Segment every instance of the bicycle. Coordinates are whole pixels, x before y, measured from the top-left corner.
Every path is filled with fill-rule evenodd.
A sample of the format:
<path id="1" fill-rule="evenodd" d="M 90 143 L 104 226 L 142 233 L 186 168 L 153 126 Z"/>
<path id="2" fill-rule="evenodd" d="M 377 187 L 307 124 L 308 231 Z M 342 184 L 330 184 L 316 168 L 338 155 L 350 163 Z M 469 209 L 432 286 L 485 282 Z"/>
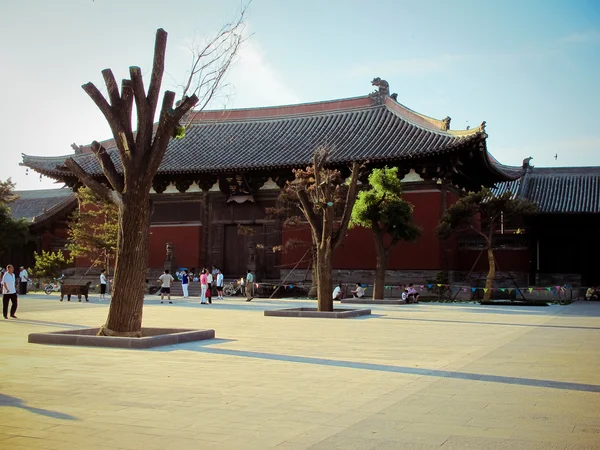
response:
<path id="1" fill-rule="evenodd" d="M 243 286 L 240 284 L 235 285 L 233 284 L 235 283 L 231 282 L 224 286 L 224 294 L 227 296 L 234 296 L 239 294 L 237 293 L 241 293 L 243 296 Z"/>
<path id="2" fill-rule="evenodd" d="M 44 290 L 46 295 L 50 295 L 53 292 L 58 292 L 61 290 L 61 286 L 64 284 L 65 276 L 63 273 L 60 278 L 53 278 L 53 281 L 45 286 Z"/>

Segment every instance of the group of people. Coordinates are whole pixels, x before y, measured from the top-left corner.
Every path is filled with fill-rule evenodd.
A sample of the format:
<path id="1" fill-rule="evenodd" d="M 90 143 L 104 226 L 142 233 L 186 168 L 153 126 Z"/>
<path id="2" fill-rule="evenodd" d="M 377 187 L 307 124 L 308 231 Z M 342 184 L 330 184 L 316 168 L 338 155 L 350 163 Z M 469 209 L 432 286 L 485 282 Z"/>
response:
<path id="1" fill-rule="evenodd" d="M 220 269 L 213 266 L 211 270 L 204 268 L 196 275 L 194 267 L 190 271 L 184 270 L 180 273 L 183 294 L 183 298 L 189 298 L 189 286 L 191 282 L 199 282 L 201 287 L 200 304 L 212 304 L 213 286 L 216 291 L 217 299 L 223 299 L 224 277 Z M 170 297 L 172 283 L 176 280 L 169 272 L 169 270 L 165 270 L 158 280 L 161 284 L 160 292 L 161 294 L 161 303 L 163 303 L 166 295 L 168 302 L 172 304 L 171 295 Z"/>
<path id="2" fill-rule="evenodd" d="M 407 286 L 403 285 L 401 286 L 402 292 L 402 300 L 404 300 L 408 303 L 419 303 L 419 292 L 415 288 L 412 283 Z M 360 283 L 356 283 L 354 290 L 351 291 L 353 298 L 365 298 L 365 292 L 363 287 Z M 340 300 L 343 298 L 342 285 L 340 282 L 335 288 L 333 292 L 333 300 Z"/>

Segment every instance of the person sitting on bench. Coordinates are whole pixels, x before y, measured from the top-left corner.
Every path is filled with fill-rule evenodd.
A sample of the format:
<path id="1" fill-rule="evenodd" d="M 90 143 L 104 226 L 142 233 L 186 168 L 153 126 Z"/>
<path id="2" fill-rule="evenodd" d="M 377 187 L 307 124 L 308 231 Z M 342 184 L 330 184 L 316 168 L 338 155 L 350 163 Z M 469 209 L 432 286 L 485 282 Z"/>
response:
<path id="1" fill-rule="evenodd" d="M 354 298 L 364 298 L 365 296 L 364 290 L 360 284 L 356 282 L 356 286 L 355 290 L 351 291 L 353 295 Z"/>
<path id="2" fill-rule="evenodd" d="M 585 296 L 585 300 L 591 301 L 592 300 L 597 300 L 599 299 L 600 291 L 600 287 L 591 287 L 587 289 Z"/>

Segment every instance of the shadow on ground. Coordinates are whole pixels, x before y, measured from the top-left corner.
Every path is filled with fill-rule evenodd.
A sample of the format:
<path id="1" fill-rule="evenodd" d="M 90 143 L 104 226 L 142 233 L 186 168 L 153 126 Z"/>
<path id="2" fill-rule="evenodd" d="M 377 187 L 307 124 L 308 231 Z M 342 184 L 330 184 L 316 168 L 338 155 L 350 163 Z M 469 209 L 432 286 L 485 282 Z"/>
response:
<path id="1" fill-rule="evenodd" d="M 27 411 L 45 416 L 63 420 L 79 420 L 78 418 L 65 413 L 27 406 L 23 400 L 15 397 L 10 396 L 0 393 L 0 406 L 9 406 L 23 409 Z"/>

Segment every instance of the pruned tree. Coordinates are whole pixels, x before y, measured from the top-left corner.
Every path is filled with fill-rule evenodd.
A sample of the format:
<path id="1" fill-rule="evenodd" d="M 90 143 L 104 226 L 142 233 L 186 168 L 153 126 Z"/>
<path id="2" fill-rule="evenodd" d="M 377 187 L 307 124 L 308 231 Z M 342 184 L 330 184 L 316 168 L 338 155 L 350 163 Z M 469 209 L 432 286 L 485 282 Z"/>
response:
<path id="1" fill-rule="evenodd" d="M 72 173 L 97 196 L 116 205 L 118 212 L 118 236 L 112 299 L 106 323 L 100 328 L 99 335 L 141 336 L 142 314 L 148 256 L 148 243 L 150 227 L 150 191 L 154 177 L 160 166 L 170 140 L 176 133 L 182 119 L 200 101 L 195 92 L 184 96 L 175 106 L 175 93 L 169 90 L 164 93 L 158 123 L 154 123 L 164 71 L 167 34 L 162 28 L 156 34 L 153 63 L 149 86 L 146 93 L 140 67 L 129 68 L 130 79 L 122 80 L 120 92 L 112 71 L 108 68 L 102 71 L 108 94 L 108 101 L 92 82 L 82 86 L 103 114 L 111 129 L 122 169 L 118 170 L 106 149 L 97 141 L 92 142 L 91 149 L 97 158 L 103 171 L 104 179 L 95 178 L 89 174 L 72 158 L 66 159 L 65 164 Z M 135 133 L 132 126 L 132 114 L 134 103 L 137 115 L 137 125 Z M 235 52 L 230 52 L 227 61 L 235 58 Z M 213 79 L 213 83 L 219 83 L 223 77 Z M 236 39 L 235 31 L 230 37 Z"/>
<path id="2" fill-rule="evenodd" d="M 369 188 L 360 192 L 352 212 L 350 227 L 361 226 L 372 231 L 375 243 L 376 253 L 376 269 L 373 299 L 383 299 L 385 291 L 385 276 L 388 256 L 392 248 L 401 241 L 414 241 L 421 235 L 421 229 L 412 222 L 413 206 L 402 198 L 402 187 L 398 175 L 398 167 L 390 168 L 385 167 L 381 169 L 374 169 L 368 178 Z"/>
<path id="3" fill-rule="evenodd" d="M 305 169 L 298 169 L 294 170 L 295 179 L 287 184 L 282 193 L 285 197 L 295 203 L 310 226 L 312 239 L 313 250 L 316 255 L 315 260 L 315 270 L 317 281 L 318 311 L 333 311 L 332 284 L 332 264 L 333 252 L 342 242 L 346 234 L 357 193 L 357 184 L 360 167 L 358 162 L 353 163 L 350 178 L 346 181 L 339 170 L 327 167 L 329 152 L 328 147 L 320 146 L 315 151 L 313 158 L 313 164 Z M 336 221 L 336 209 L 341 210 L 341 220 Z"/>
<path id="4" fill-rule="evenodd" d="M 515 198 L 513 194 L 509 191 L 499 195 L 486 188 L 482 188 L 479 192 L 470 192 L 453 205 L 449 207 L 446 213 L 441 219 L 436 231 L 438 236 L 442 239 L 447 239 L 454 234 L 463 233 L 478 234 L 482 239 L 484 244 L 483 249 L 487 254 L 489 268 L 486 280 L 484 295 L 484 301 L 490 300 L 496 273 L 496 263 L 494 252 L 496 245 L 495 237 L 500 229 L 503 221 L 507 221 L 515 217 L 523 217 L 535 213 L 538 208 L 536 204 L 527 200 Z"/>
<path id="5" fill-rule="evenodd" d="M 35 265 L 32 271 L 32 275 L 38 278 L 53 277 L 58 277 L 62 271 L 71 265 L 74 258 L 65 256 L 61 250 L 55 251 L 44 251 L 43 249 L 41 253 L 34 252 Z"/>
<path id="6" fill-rule="evenodd" d="M 82 187 L 77 192 L 79 208 L 71 215 L 68 225 L 68 243 L 67 247 L 72 257 L 84 257 L 90 260 L 94 266 L 100 266 L 109 267 L 111 261 L 114 261 L 117 247 L 118 229 L 118 210 L 117 206 L 98 197 L 88 187 Z"/>

